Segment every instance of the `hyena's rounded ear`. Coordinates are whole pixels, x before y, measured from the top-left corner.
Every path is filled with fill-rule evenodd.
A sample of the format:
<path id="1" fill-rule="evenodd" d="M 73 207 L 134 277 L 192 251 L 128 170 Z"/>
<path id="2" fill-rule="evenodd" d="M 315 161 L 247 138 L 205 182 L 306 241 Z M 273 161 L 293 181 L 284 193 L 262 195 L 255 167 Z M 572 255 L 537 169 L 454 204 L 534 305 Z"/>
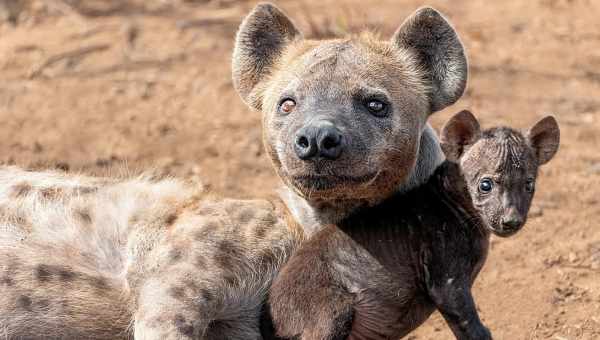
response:
<path id="1" fill-rule="evenodd" d="M 555 118 L 551 116 L 546 116 L 531 127 L 527 133 L 527 137 L 530 145 L 534 150 L 537 156 L 539 165 L 545 164 L 552 159 L 558 150 L 560 141 L 560 130 L 557 122 Z"/>
<path id="2" fill-rule="evenodd" d="M 431 87 L 430 100 L 432 113 L 440 110 L 456 102 L 462 95 L 466 87 L 468 67 L 463 46 L 455 30 L 439 12 L 429 7 L 424 7 L 419 9 L 408 18 L 398 29 L 392 39 L 392 43 L 397 47 L 411 50 L 415 55 L 420 68 L 426 72 L 426 80 Z"/>
<path id="3" fill-rule="evenodd" d="M 458 162 L 461 157 L 468 146 L 476 142 L 480 136 L 480 124 L 474 115 L 469 110 L 463 110 L 452 117 L 442 128 L 440 136 L 440 145 L 447 159 L 453 162 Z"/>
<path id="4" fill-rule="evenodd" d="M 269 3 L 261 3 L 256 6 L 240 25 L 236 38 L 232 61 L 232 73 L 234 87 L 246 104 L 257 110 L 261 110 L 261 96 L 260 84 L 270 72 L 288 44 L 296 39 L 300 39 L 301 35 L 289 18 L 275 6 Z"/>

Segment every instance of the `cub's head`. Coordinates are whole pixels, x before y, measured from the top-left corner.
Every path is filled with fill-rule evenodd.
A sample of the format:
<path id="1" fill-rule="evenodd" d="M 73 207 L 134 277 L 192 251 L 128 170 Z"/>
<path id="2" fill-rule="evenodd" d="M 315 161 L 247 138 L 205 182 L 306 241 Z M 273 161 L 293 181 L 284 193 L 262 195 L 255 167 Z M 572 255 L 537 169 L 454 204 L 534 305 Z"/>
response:
<path id="1" fill-rule="evenodd" d="M 498 127 L 481 131 L 476 119 L 469 111 L 462 111 L 449 120 L 443 128 L 441 135 L 441 145 L 448 160 L 459 164 L 474 206 L 490 231 L 499 236 L 507 237 L 520 230 L 526 221 L 528 212 L 535 190 L 535 184 L 538 168 L 553 158 L 559 147 L 560 133 L 556 120 L 550 116 L 543 118 L 524 134 L 507 127 Z"/>
<path id="2" fill-rule="evenodd" d="M 264 143 L 278 174 L 286 184 L 308 200 L 363 199 L 383 197 L 407 180 L 415 166 L 421 135 L 429 115 L 455 102 L 463 94 L 467 76 L 467 64 L 462 45 L 454 30 L 438 12 L 430 8 L 419 9 L 401 25 L 390 40 L 382 42 L 369 33 L 340 39 L 317 41 L 304 39 L 290 20 L 272 4 L 259 4 L 244 20 L 239 30 L 233 55 L 233 78 L 235 88 L 250 107 L 263 112 Z"/>

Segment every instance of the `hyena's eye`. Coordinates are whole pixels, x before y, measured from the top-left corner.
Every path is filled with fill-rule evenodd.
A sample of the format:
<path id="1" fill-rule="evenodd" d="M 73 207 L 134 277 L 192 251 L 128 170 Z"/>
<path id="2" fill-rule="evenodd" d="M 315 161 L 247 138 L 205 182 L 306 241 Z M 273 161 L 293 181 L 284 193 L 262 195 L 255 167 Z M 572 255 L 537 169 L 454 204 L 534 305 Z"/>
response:
<path id="1" fill-rule="evenodd" d="M 486 194 L 492 191 L 493 187 L 493 182 L 492 180 L 488 178 L 485 178 L 481 180 L 479 184 L 479 191 L 484 194 Z"/>
<path id="2" fill-rule="evenodd" d="M 370 113 L 375 116 L 379 117 L 383 117 L 387 115 L 388 111 L 388 105 L 385 103 L 379 100 L 375 99 L 370 99 L 365 104 Z"/>
<path id="3" fill-rule="evenodd" d="M 535 188 L 535 184 L 534 180 L 530 179 L 526 182 L 526 188 L 525 186 L 526 191 L 530 193 L 534 192 Z"/>
<path id="4" fill-rule="evenodd" d="M 279 111 L 283 114 L 285 115 L 290 113 L 294 110 L 296 106 L 296 102 L 292 99 L 288 98 L 283 100 L 282 100 L 279 107 Z"/>

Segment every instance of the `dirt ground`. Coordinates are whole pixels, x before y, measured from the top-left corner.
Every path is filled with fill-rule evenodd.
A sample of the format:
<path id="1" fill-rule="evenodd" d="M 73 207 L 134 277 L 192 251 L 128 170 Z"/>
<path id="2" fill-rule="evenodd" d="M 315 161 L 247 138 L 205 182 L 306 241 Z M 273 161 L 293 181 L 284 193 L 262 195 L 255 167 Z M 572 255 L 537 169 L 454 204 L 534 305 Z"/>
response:
<path id="1" fill-rule="evenodd" d="M 0 121 L 0 161 L 34 167 L 56 167 L 95 173 L 120 173 L 153 167 L 167 173 L 199 179 L 210 189 L 231 197 L 259 197 L 269 195 L 279 184 L 262 149 L 260 115 L 247 109 L 233 90 L 230 75 L 230 57 L 235 30 L 244 14 L 255 4 L 251 1 L 219 0 L 214 1 L 0 0 Z M 470 77 L 467 93 L 457 104 L 431 117 L 435 128 L 460 109 L 469 108 L 487 125 L 503 123 L 525 128 L 545 114 L 553 113 L 561 124 L 562 140 L 558 156 L 543 169 L 530 219 L 524 231 L 511 239 L 494 238 L 489 259 L 476 284 L 475 293 L 482 317 L 497 339 L 600 339 L 600 19 L 600 2 L 591 0 L 479 1 L 432 1 L 428 3 L 447 14 L 465 43 L 470 62 Z M 410 0 L 277 1 L 309 37 L 325 37 L 373 27 L 388 37 L 407 15 L 424 3 Z M 442 319 L 437 314 L 408 339 L 452 339 Z"/>

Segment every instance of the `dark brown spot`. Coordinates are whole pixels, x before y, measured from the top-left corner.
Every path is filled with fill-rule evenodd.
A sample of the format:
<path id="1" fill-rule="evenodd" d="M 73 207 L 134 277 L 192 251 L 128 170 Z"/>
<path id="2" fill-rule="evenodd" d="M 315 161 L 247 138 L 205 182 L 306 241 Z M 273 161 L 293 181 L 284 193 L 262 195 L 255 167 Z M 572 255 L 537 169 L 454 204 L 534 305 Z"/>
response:
<path id="1" fill-rule="evenodd" d="M 167 226 L 169 226 L 173 225 L 176 221 L 178 219 L 178 215 L 176 214 L 170 214 L 166 217 L 165 222 Z"/>
<path id="2" fill-rule="evenodd" d="M 18 297 L 16 303 L 18 308 L 25 309 L 23 310 L 31 311 L 32 301 L 28 296 L 22 295 Z"/>
<path id="3" fill-rule="evenodd" d="M 109 288 L 108 283 L 106 279 L 102 277 L 91 276 L 87 279 L 93 287 L 99 290 L 106 290 Z"/>
<path id="4" fill-rule="evenodd" d="M 53 200 L 58 198 L 62 195 L 63 191 L 61 188 L 53 187 L 55 188 L 49 187 L 51 188 L 44 188 L 40 190 L 40 193 L 43 198 L 49 200 Z"/>
<path id="5" fill-rule="evenodd" d="M 169 260 L 169 263 L 172 264 L 179 262 L 183 257 L 183 253 L 180 249 L 174 248 L 172 248 L 167 255 Z"/>
<path id="6" fill-rule="evenodd" d="M 84 195 L 94 193 L 98 191 L 98 188 L 96 187 L 84 186 L 80 187 L 77 187 L 73 189 L 74 194 L 79 195 Z"/>
<path id="7" fill-rule="evenodd" d="M 255 228 L 255 234 L 256 238 L 261 239 L 263 239 L 264 238 L 266 234 L 268 229 L 269 229 L 268 226 L 262 223 L 259 223 Z"/>
<path id="8" fill-rule="evenodd" d="M 197 282 L 191 279 L 185 279 L 183 282 L 186 288 L 191 290 L 193 291 L 197 291 L 199 288 Z M 190 276 L 193 274 L 189 274 Z"/>
<path id="9" fill-rule="evenodd" d="M 202 288 L 200 291 L 200 295 L 202 299 L 206 302 L 210 302 L 213 298 L 213 296 L 211 292 L 207 289 L 206 288 Z"/>
<path id="10" fill-rule="evenodd" d="M 176 299 L 178 299 L 180 300 L 185 298 L 185 288 L 178 286 L 172 286 L 174 287 L 170 287 L 168 291 L 170 296 Z"/>
<path id="11" fill-rule="evenodd" d="M 16 185 L 12 188 L 12 192 L 11 196 L 15 198 L 20 198 L 24 197 L 30 193 L 32 189 L 31 185 L 25 182 Z"/>
<path id="12" fill-rule="evenodd" d="M 233 263 L 232 255 L 234 254 L 234 246 L 231 241 L 223 240 L 218 243 L 216 251 L 214 255 L 215 260 L 217 265 L 221 268 L 231 268 Z"/>
<path id="13" fill-rule="evenodd" d="M 12 286 L 16 282 L 14 282 L 13 278 L 16 274 L 19 268 L 19 264 L 18 259 L 9 255 L 5 255 L 2 259 L 2 263 L 8 263 L 8 265 L 4 268 L 2 277 L 0 279 L 0 284 L 8 286 Z"/>
<path id="14" fill-rule="evenodd" d="M 53 274 L 53 270 L 52 266 L 47 265 L 43 264 L 39 264 L 35 269 L 35 274 L 34 274 L 36 279 L 41 282 L 46 282 L 50 280 Z"/>
<path id="15" fill-rule="evenodd" d="M 2 285 L 9 286 L 9 287 L 14 285 L 14 280 L 10 277 L 7 275 L 6 275 L 0 278 L 0 285 Z"/>
<path id="16" fill-rule="evenodd" d="M 250 209 L 244 209 L 239 215 L 239 222 L 243 224 L 245 224 L 252 220 L 253 219 L 255 215 L 254 210 Z"/>
<path id="17" fill-rule="evenodd" d="M 31 231 L 32 229 L 32 225 L 29 221 L 26 216 L 19 214 L 17 215 L 12 216 L 13 218 L 14 223 L 23 230 L 26 231 Z"/>
<path id="18" fill-rule="evenodd" d="M 239 284 L 239 279 L 234 273 L 230 271 L 225 271 L 222 276 L 224 281 L 230 286 L 238 286 Z"/>
<path id="19" fill-rule="evenodd" d="M 191 337 L 193 337 L 194 333 L 194 328 L 192 324 L 187 321 L 183 315 L 179 314 L 177 314 L 174 319 L 174 323 L 179 332 L 186 336 Z"/>
<path id="20" fill-rule="evenodd" d="M 92 222 L 92 218 L 89 210 L 87 209 L 81 209 L 76 211 L 76 216 L 83 222 L 87 224 L 91 224 Z"/>
<path id="21" fill-rule="evenodd" d="M 58 269 L 58 275 L 61 281 L 66 282 L 70 282 L 74 280 L 77 276 L 77 274 L 71 270 L 67 268 L 60 268 L 62 269 Z"/>

